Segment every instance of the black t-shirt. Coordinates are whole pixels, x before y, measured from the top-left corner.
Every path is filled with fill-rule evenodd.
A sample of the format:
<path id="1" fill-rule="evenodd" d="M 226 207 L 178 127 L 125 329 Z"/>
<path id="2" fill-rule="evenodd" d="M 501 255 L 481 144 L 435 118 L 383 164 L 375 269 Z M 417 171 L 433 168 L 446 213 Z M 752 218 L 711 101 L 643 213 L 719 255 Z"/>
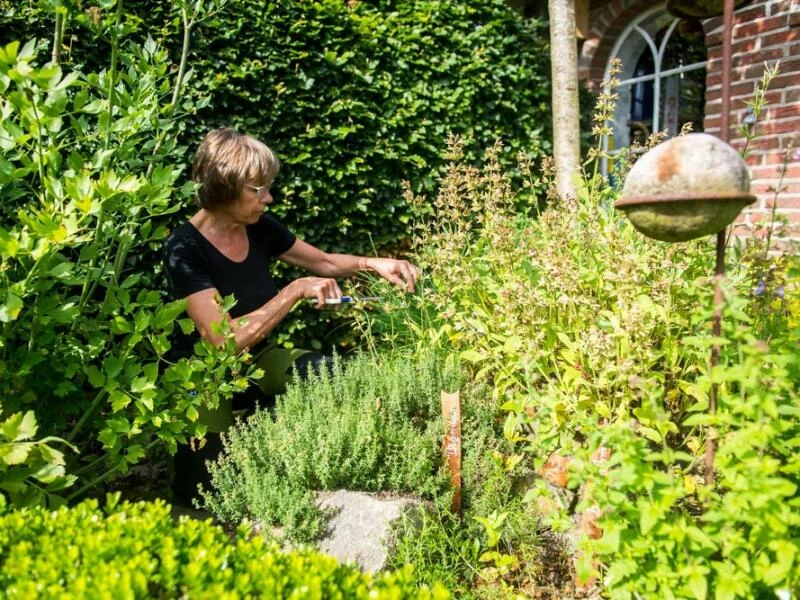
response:
<path id="1" fill-rule="evenodd" d="M 172 299 L 181 299 L 204 289 L 216 288 L 222 298 L 233 294 L 237 302 L 229 311 L 233 319 L 255 310 L 277 295 L 277 288 L 270 271 L 272 259 L 288 251 L 296 241 L 296 236 L 272 216 L 263 215 L 258 222 L 246 227 L 249 249 L 247 257 L 241 262 L 233 261 L 226 257 L 203 236 L 191 223 L 187 222 L 175 229 L 166 241 L 163 248 L 163 261 L 169 284 L 169 292 Z M 194 344 L 200 339 L 198 333 L 186 337 L 178 330 L 173 339 L 171 359 L 175 360 L 192 354 Z"/>

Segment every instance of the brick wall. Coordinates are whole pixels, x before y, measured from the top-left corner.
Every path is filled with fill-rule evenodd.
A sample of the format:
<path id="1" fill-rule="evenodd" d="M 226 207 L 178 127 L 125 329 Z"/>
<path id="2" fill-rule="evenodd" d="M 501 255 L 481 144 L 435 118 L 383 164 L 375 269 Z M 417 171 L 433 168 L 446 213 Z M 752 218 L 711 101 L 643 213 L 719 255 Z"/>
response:
<path id="1" fill-rule="evenodd" d="M 779 74 L 773 80 L 766 94 L 768 105 L 760 117 L 755 132 L 757 138 L 750 146 L 747 160 L 751 171 L 751 189 L 759 200 L 744 212 L 739 221 L 741 230 L 754 227 L 768 218 L 777 197 L 777 211 L 785 216 L 791 225 L 786 234 L 800 240 L 800 0 L 763 0 L 749 3 L 734 14 L 732 72 L 730 92 L 731 107 L 729 140 L 734 147 L 742 149 L 745 141 L 739 130 L 748 115 L 747 101 L 752 99 L 756 85 L 761 78 L 767 65 L 772 66 L 779 61 Z M 709 61 L 706 83 L 705 131 L 720 134 L 722 52 L 722 17 L 717 17 L 704 22 Z"/>
<path id="2" fill-rule="evenodd" d="M 596 93 L 603 78 L 607 62 L 614 43 L 629 22 L 640 13 L 653 5 L 652 0 L 615 0 L 597 9 L 591 10 L 589 19 L 590 27 L 589 32 L 581 47 L 579 58 L 579 78 L 585 80 L 590 90 Z"/>
<path id="3" fill-rule="evenodd" d="M 759 200 L 743 213 L 739 223 L 742 228 L 752 228 L 770 213 L 785 162 L 785 172 L 777 199 L 778 211 L 786 216 L 794 226 L 789 235 L 800 240 L 800 0 L 761 0 L 748 3 L 737 11 L 734 18 L 733 45 L 734 55 L 731 88 L 731 123 L 730 142 L 739 149 L 744 143 L 736 128 L 745 119 L 747 108 L 745 102 L 752 99 L 755 86 L 763 74 L 765 60 L 770 66 L 780 60 L 780 73 L 774 80 L 766 96 L 769 103 L 756 130 L 758 138 L 752 145 L 748 162 L 751 168 L 752 190 Z M 594 92 L 599 88 L 613 44 L 630 21 L 654 3 L 648 0 L 614 0 L 590 13 L 591 30 L 581 48 L 579 59 L 579 75 Z M 708 68 L 704 130 L 718 135 L 720 124 L 721 86 L 722 17 L 704 21 L 709 62 Z"/>

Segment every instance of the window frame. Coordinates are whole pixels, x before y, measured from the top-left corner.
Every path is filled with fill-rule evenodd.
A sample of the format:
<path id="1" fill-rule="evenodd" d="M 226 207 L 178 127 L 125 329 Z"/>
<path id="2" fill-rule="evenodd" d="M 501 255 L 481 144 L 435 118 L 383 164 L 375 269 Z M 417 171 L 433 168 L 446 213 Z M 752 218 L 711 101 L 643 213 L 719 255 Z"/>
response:
<path id="1" fill-rule="evenodd" d="M 654 72 L 650 74 L 620 79 L 617 90 L 627 89 L 627 93 L 632 93 L 633 84 L 653 81 L 653 121 L 652 132 L 660 131 L 661 125 L 662 81 L 668 77 L 699 69 L 706 69 L 709 63 L 708 59 L 702 61 L 662 70 L 662 65 L 667 47 L 677 26 L 682 19 L 668 14 L 665 2 L 660 2 L 637 15 L 623 30 L 615 41 L 606 64 L 602 87 L 609 92 L 610 80 L 609 72 L 614 58 L 620 57 L 625 62 L 626 56 L 619 57 L 628 43 L 629 47 L 638 40 L 632 34 L 638 34 L 638 38 L 644 42 L 642 50 L 633 58 L 633 49 L 627 51 L 628 66 L 623 63 L 623 69 L 629 68 L 632 73 L 642 53 L 649 49 L 653 58 Z M 670 20 L 666 32 L 659 45 L 643 23 L 647 22 L 654 23 L 662 17 Z M 615 148 L 609 151 L 609 135 L 604 135 L 601 141 L 605 155 L 614 157 L 630 144 L 621 147 L 615 143 Z M 622 127 L 627 127 L 629 123 L 619 124 L 616 112 L 611 124 L 616 138 Z M 601 169 L 603 174 L 608 175 L 608 158 L 602 158 Z M 660 31 L 662 27 L 656 27 L 655 32 Z"/>

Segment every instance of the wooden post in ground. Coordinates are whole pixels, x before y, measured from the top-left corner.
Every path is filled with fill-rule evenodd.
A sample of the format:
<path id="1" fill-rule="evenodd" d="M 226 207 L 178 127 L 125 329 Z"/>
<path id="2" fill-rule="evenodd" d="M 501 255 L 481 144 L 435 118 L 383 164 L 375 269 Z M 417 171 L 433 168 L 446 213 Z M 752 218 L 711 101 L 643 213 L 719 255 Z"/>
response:
<path id="1" fill-rule="evenodd" d="M 442 453 L 450 472 L 450 479 L 453 486 L 453 496 L 451 504 L 451 509 L 453 513 L 460 516 L 461 512 L 462 483 L 461 478 L 461 420 L 460 397 L 458 392 L 452 393 L 441 391 L 441 398 L 442 414 L 445 425 L 445 434 L 442 445 Z"/>

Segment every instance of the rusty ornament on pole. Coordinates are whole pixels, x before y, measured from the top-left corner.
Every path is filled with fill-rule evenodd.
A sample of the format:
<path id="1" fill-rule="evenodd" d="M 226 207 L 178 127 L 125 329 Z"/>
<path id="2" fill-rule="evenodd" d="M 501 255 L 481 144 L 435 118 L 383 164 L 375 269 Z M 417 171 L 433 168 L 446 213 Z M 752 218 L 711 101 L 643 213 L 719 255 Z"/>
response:
<path id="1" fill-rule="evenodd" d="M 704 19 L 722 15 L 724 7 L 724 0 L 668 0 L 666 7 L 667 11 L 675 17 L 687 19 Z M 738 8 L 748 3 L 751 0 L 737 0 L 734 8 Z"/>
<path id="2" fill-rule="evenodd" d="M 646 236 L 668 242 L 680 242 L 720 232 L 735 219 L 741 210 L 756 199 L 749 191 L 750 180 L 746 163 L 734 148 L 710 134 L 695 133 L 674 138 L 660 144 L 643 155 L 631 169 L 615 207 L 624 211 L 634 226 Z"/>

